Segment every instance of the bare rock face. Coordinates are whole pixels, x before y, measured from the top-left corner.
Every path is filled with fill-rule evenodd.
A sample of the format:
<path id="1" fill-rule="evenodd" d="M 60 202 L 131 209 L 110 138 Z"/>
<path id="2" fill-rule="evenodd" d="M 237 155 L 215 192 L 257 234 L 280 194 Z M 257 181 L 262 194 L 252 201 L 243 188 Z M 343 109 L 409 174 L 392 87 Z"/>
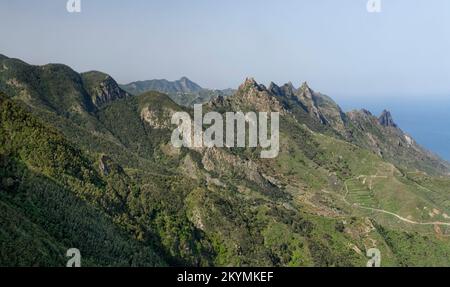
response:
<path id="1" fill-rule="evenodd" d="M 289 82 L 283 85 L 284 86 L 279 86 L 272 82 L 271 82 L 268 89 L 272 94 L 276 96 L 289 98 L 290 97 L 296 97 L 296 95 L 295 95 L 297 91 L 291 82 Z"/>
<path id="2" fill-rule="evenodd" d="M 295 89 L 291 83 L 281 86 L 271 83 L 268 88 L 258 83 L 252 78 L 247 78 L 234 95 L 226 98 L 219 98 L 210 103 L 210 108 L 222 111 L 280 111 L 281 116 L 294 116 L 297 120 L 306 123 L 312 130 L 322 127 L 329 127 L 340 136 L 357 145 L 371 150 L 379 156 L 388 161 L 410 167 L 418 167 L 433 173 L 448 170 L 448 164 L 418 145 L 413 138 L 403 132 L 394 121 L 390 112 L 385 110 L 380 117 L 376 117 L 366 110 L 354 111 L 346 113 L 329 97 L 323 94 L 313 91 L 305 81 L 300 88 Z"/>
<path id="3" fill-rule="evenodd" d="M 365 132 L 373 125 L 377 125 L 378 123 L 376 117 L 374 117 L 370 111 L 363 109 L 359 110 L 354 110 L 347 113 L 348 118 L 349 118 L 356 127 L 362 131 Z"/>
<path id="4" fill-rule="evenodd" d="M 107 176 L 114 173 L 124 173 L 123 168 L 112 160 L 109 156 L 105 155 L 102 155 L 99 160 L 99 164 L 98 166 L 102 175 Z"/>
<path id="5" fill-rule="evenodd" d="M 239 175 L 243 176 L 247 179 L 256 183 L 260 184 L 264 184 L 265 180 L 259 172 L 257 166 L 257 164 L 252 161 L 248 160 L 244 160 L 238 157 L 231 154 L 227 153 L 222 149 L 214 148 L 209 148 L 205 150 L 202 160 L 202 163 L 206 171 L 213 171 L 221 175 Z"/>
<path id="6" fill-rule="evenodd" d="M 100 107 L 115 100 L 124 98 L 129 96 L 129 94 L 120 88 L 116 81 L 110 76 L 101 72 L 95 71 L 90 72 L 82 73 L 81 76 L 84 86 L 87 92 L 90 96 L 93 104 L 97 107 Z"/>
<path id="7" fill-rule="evenodd" d="M 435 155 L 416 143 L 412 137 L 401 130 L 394 121 L 390 112 L 386 110 L 383 111 L 380 117 L 376 117 L 366 110 L 352 111 L 347 113 L 348 118 L 351 122 L 353 127 L 353 138 L 357 144 L 373 151 L 384 159 L 394 163 L 403 165 L 407 167 L 414 168 L 420 167 L 420 169 L 433 173 L 441 173 L 448 169 L 448 164 L 440 159 Z"/>
<path id="8" fill-rule="evenodd" d="M 99 168 L 102 174 L 106 176 L 108 176 L 110 172 L 110 170 L 109 166 L 107 162 L 107 161 L 111 160 L 108 157 L 103 155 L 100 159 L 99 162 Z"/>
<path id="9" fill-rule="evenodd" d="M 392 127 L 396 128 L 397 126 L 394 121 L 390 112 L 386 110 L 384 110 L 380 116 L 378 120 L 381 125 L 387 127 Z"/>
<path id="10" fill-rule="evenodd" d="M 171 118 L 173 114 L 175 111 L 171 109 L 166 107 L 158 108 L 146 107 L 141 110 L 141 119 L 149 124 L 152 128 L 159 129 L 169 129 L 171 126 Z"/>
<path id="11" fill-rule="evenodd" d="M 311 90 L 306 82 L 304 82 L 300 88 L 297 94 L 298 97 L 300 101 L 305 107 L 311 116 L 316 118 L 321 122 L 324 124 L 328 124 L 327 120 L 322 114 L 317 106 L 315 102 L 314 96 L 314 92 Z"/>
<path id="12" fill-rule="evenodd" d="M 346 115 L 336 103 L 332 99 L 325 95 L 316 92 L 311 89 L 305 81 L 298 90 L 289 82 L 280 87 L 273 83 L 271 83 L 268 90 L 270 91 L 272 95 L 278 99 L 288 111 L 294 112 L 299 109 L 313 120 L 323 125 L 331 127 L 342 134 L 346 134 L 345 124 L 346 120 Z"/>
<path id="13" fill-rule="evenodd" d="M 280 112 L 280 114 L 285 114 L 285 111 L 278 101 L 264 85 L 258 83 L 252 78 L 247 78 L 244 83 L 240 85 L 238 91 L 232 96 L 226 97 L 228 98 L 219 97 L 211 103 L 211 106 L 216 107 L 223 107 L 232 111 L 239 111 L 272 112 Z"/>
<path id="14" fill-rule="evenodd" d="M 95 94 L 92 95 L 94 104 L 98 107 L 115 100 L 123 98 L 128 96 L 128 94 L 121 89 L 115 81 L 115 80 L 108 76 L 104 81 L 102 81 L 96 89 Z"/>

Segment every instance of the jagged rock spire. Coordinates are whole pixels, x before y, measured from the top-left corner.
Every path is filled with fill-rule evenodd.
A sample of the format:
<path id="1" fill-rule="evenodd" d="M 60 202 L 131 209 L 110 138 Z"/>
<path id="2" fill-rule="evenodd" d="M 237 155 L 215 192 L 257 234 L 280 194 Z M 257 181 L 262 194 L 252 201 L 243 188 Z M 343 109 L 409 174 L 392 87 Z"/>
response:
<path id="1" fill-rule="evenodd" d="M 290 81 L 282 86 L 286 89 L 288 89 L 294 92 L 296 90 L 294 86 L 291 81 Z"/>
<path id="2" fill-rule="evenodd" d="M 265 86 L 256 82 L 254 78 L 248 76 L 245 81 L 240 85 L 237 91 L 233 96 L 227 97 L 224 103 L 233 109 L 238 110 L 245 110 L 251 107 L 255 111 L 273 111 L 284 112 L 280 104 L 274 95 L 276 95 L 269 89 L 281 89 L 275 84 L 273 82 L 268 90 Z"/>
<path id="3" fill-rule="evenodd" d="M 302 90 L 307 91 L 311 91 L 311 89 L 306 81 L 304 82 L 303 82 L 300 88 Z"/>
<path id="4" fill-rule="evenodd" d="M 281 94 L 281 88 L 273 82 L 272 81 L 269 85 L 269 86 L 268 90 L 274 94 L 278 95 Z"/>
<path id="5" fill-rule="evenodd" d="M 239 86 L 239 90 L 244 90 L 250 88 L 256 88 L 256 90 L 261 91 L 267 90 L 266 89 L 266 87 L 264 85 L 260 84 L 257 83 L 253 77 L 247 77 L 244 82 Z"/>
<path id="6" fill-rule="evenodd" d="M 381 125 L 387 127 L 397 127 L 397 126 L 394 121 L 390 112 L 391 111 L 385 110 L 384 110 L 380 116 L 378 120 Z"/>
<path id="7" fill-rule="evenodd" d="M 312 90 L 308 85 L 306 81 L 304 81 L 299 90 L 300 90 L 300 93 L 304 98 L 311 99 L 313 98 L 313 92 Z"/>

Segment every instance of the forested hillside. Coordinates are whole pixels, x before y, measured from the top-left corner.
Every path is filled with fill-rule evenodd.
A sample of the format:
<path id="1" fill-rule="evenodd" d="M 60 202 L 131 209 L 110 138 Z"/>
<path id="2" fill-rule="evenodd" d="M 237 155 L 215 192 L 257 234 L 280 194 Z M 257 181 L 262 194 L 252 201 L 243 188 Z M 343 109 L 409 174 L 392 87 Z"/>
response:
<path id="1" fill-rule="evenodd" d="M 306 83 L 296 90 L 290 83 L 280 87 L 274 84 L 268 88 L 248 78 L 232 96 L 214 98 L 204 105 L 204 111 L 276 111 L 280 112 L 280 153 L 275 159 L 263 159 L 259 156 L 261 148 L 175 148 L 170 141 L 172 131 L 171 116 L 177 111 L 193 112 L 190 108 L 178 105 L 166 94 L 153 92 L 131 95 L 123 91 L 109 75 L 98 72 L 79 74 L 65 65 L 31 66 L 19 60 L 0 57 L 1 122 L 0 127 L 0 203 L 2 207 L 0 214 L 0 266 L 65 266 L 65 252 L 70 248 L 79 248 L 85 266 L 366 266 L 366 250 L 376 247 L 382 252 L 383 266 L 448 266 L 450 261 L 450 208 L 448 163 L 423 149 L 401 130 L 386 113 L 379 118 L 366 111 L 345 113 L 329 97 L 313 91 Z"/>

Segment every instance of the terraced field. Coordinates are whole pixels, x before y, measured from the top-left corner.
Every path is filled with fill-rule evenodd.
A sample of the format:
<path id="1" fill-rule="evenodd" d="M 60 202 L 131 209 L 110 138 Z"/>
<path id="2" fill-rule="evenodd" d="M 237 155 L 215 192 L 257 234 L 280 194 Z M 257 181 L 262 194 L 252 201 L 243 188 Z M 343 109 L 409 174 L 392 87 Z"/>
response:
<path id="1" fill-rule="evenodd" d="M 362 210 L 367 210 L 373 217 L 374 213 L 383 214 L 392 217 L 394 222 L 419 226 L 435 226 L 435 230 L 442 235 L 447 233 L 447 227 L 450 226 L 450 222 L 446 213 L 442 211 L 442 206 L 436 201 L 424 199 L 419 192 L 427 189 L 419 185 L 417 189 L 412 185 L 408 185 L 403 182 L 408 180 L 407 178 L 394 176 L 394 171 L 391 176 L 384 172 L 383 175 L 373 175 L 369 176 L 363 175 L 350 179 L 345 182 L 345 192 L 344 201 L 349 204 Z M 438 190 L 437 193 L 445 192 L 445 190 Z M 433 192 L 429 189 L 428 192 Z"/>
<path id="2" fill-rule="evenodd" d="M 348 191 L 346 198 L 349 202 L 359 205 L 376 208 L 378 205 L 374 193 L 367 184 L 367 176 L 362 176 L 357 178 L 346 181 L 346 187 Z"/>

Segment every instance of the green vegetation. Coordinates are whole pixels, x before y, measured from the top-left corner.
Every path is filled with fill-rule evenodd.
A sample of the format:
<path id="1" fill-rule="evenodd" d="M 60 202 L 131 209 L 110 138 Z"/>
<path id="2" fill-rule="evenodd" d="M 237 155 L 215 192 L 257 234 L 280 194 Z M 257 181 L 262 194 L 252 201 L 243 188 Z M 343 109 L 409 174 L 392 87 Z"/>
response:
<path id="1" fill-rule="evenodd" d="M 78 74 L 64 65 L 30 66 L 22 61 L 0 57 L 0 90 L 7 94 L 0 96 L 0 266 L 65 266 L 65 250 L 75 247 L 81 250 L 83 266 L 366 266 L 366 250 L 373 247 L 381 249 L 383 266 L 448 266 L 450 261 L 449 227 L 437 224 L 421 225 L 401 220 L 396 215 L 414 222 L 450 222 L 449 177 L 432 175 L 444 168 L 432 169 L 427 158 L 424 162 L 403 152 L 399 162 L 383 157 L 372 148 L 351 116 L 340 122 L 338 105 L 325 96 L 317 96 L 316 101 L 321 111 L 318 119 L 296 97 L 274 96 L 288 112 L 283 112 L 280 124 L 280 155 L 274 159 L 260 159 L 258 150 L 242 148 L 228 149 L 176 149 L 169 142 L 172 129 L 169 116 L 176 111 L 193 111 L 178 105 L 167 95 L 155 91 L 133 96 L 124 95 L 108 75 L 98 72 Z M 246 111 L 257 105 L 275 108 L 269 92 L 248 82 L 235 96 L 208 105 L 205 109 L 224 112 L 231 107 Z M 383 128 L 370 126 L 370 119 L 361 123 L 388 148 L 391 139 Z M 411 172 L 411 166 L 434 172 Z M 353 138 L 349 139 L 344 132 L 354 128 Z M 328 119 L 326 123 L 320 122 L 320 116 Z M 405 151 L 394 148 L 390 152 Z"/>
<path id="2" fill-rule="evenodd" d="M 83 256 L 83 264 L 109 266 L 145 265 L 152 266 L 165 263 L 148 247 L 128 236 L 124 230 L 116 226 L 111 218 L 92 204 L 83 199 L 94 202 L 95 197 L 106 201 L 111 200 L 106 193 L 108 184 L 92 167 L 88 159 L 57 132 L 52 132 L 50 127 L 40 123 L 2 95 L 0 95 L 1 118 L 0 135 L 0 167 L 1 181 L 0 204 L 2 206 L 0 239 L 1 245 L 0 265 L 21 266 L 63 266 L 66 249 L 74 247 L 79 248 Z"/>
<path id="3" fill-rule="evenodd" d="M 231 89 L 217 90 L 204 89 L 197 84 L 184 77 L 177 81 L 157 80 L 151 80 L 134 82 L 121 86 L 124 90 L 133 95 L 138 95 L 153 91 L 154 92 L 160 92 L 166 94 L 176 103 L 181 106 L 191 107 L 195 104 L 201 104 L 206 103 L 212 99 L 222 96 L 223 97 L 232 95 L 235 91 Z"/>

